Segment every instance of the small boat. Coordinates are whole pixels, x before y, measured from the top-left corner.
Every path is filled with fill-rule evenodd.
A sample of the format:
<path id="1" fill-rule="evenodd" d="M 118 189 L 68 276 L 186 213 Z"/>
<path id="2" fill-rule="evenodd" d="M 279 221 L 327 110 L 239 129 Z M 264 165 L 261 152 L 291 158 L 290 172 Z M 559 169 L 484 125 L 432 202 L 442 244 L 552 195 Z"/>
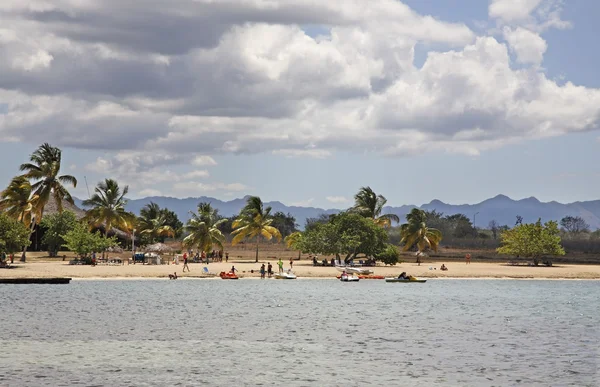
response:
<path id="1" fill-rule="evenodd" d="M 424 283 L 428 280 L 420 279 L 418 279 L 414 277 L 409 277 L 408 279 L 390 278 L 386 278 L 385 280 L 386 282 L 399 283 Z"/>
<path id="2" fill-rule="evenodd" d="M 340 276 L 340 281 L 345 282 L 357 282 L 361 279 L 359 277 L 353 274 L 351 275 L 344 275 Z"/>
<path id="3" fill-rule="evenodd" d="M 234 273 L 228 272 L 222 272 L 218 275 L 220 275 L 221 279 L 236 279 L 240 278 Z"/>
<path id="4" fill-rule="evenodd" d="M 373 271 L 369 269 L 357 267 L 351 267 L 339 266 L 335 268 L 341 272 L 345 271 L 348 273 L 362 275 L 368 275 L 373 274 Z"/>
<path id="5" fill-rule="evenodd" d="M 273 277 L 276 279 L 295 279 L 298 277 L 290 271 L 282 273 L 277 273 L 273 274 Z"/>
<path id="6" fill-rule="evenodd" d="M 358 278 L 361 279 L 373 279 L 382 280 L 386 278 L 384 276 L 366 275 L 358 275 Z M 340 279 L 341 279 L 341 276 L 338 276 L 335 278 Z"/>

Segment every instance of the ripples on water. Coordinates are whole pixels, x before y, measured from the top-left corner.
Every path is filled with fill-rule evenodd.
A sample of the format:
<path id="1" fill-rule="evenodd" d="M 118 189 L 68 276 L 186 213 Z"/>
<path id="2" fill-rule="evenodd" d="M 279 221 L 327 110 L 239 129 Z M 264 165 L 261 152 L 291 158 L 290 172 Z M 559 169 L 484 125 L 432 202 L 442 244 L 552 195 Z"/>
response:
<path id="1" fill-rule="evenodd" d="M 593 281 L 430 280 L 425 284 L 388 284 L 380 280 L 346 283 L 330 280 L 265 281 L 255 280 L 226 281 L 216 280 L 144 281 L 79 281 L 65 286 L 1 285 L 3 300 L 0 306 L 0 386 L 182 386 L 213 385 L 368 386 L 409 384 L 413 386 L 600 386 L 598 326 L 600 283 Z"/>

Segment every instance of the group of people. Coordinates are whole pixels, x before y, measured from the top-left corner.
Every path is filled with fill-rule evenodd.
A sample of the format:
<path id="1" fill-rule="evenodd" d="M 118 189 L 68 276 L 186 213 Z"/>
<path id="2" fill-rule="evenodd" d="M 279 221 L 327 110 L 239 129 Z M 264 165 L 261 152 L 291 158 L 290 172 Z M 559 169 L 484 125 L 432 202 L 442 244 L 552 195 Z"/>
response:
<path id="1" fill-rule="evenodd" d="M 260 278 L 263 279 L 267 277 L 270 278 L 272 277 L 273 271 L 272 265 L 269 261 L 268 263 L 265 267 L 265 264 L 263 263 L 260 268 Z"/>
<path id="2" fill-rule="evenodd" d="M 3 251 L 0 255 L 0 267 L 3 267 L 8 265 L 8 263 L 9 259 L 11 264 L 14 263 L 14 254 L 10 254 L 10 258 L 7 258 L 7 254 L 4 252 Z"/>

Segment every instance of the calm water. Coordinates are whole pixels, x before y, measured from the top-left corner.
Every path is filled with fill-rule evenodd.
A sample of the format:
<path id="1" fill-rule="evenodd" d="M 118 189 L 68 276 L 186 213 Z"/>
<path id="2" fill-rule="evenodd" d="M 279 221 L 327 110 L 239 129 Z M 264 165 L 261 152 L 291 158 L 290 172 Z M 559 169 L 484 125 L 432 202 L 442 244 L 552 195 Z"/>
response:
<path id="1" fill-rule="evenodd" d="M 236 281 L 209 280 L 147 281 L 80 281 L 65 285 L 0 285 L 0 386 L 181 386 L 214 385 L 366 386 L 373 385 L 452 386 L 600 386 L 599 358 L 600 282 L 584 281 L 431 280 L 424 284 L 387 284 L 381 280 L 344 283 L 332 280 L 244 280 Z"/>

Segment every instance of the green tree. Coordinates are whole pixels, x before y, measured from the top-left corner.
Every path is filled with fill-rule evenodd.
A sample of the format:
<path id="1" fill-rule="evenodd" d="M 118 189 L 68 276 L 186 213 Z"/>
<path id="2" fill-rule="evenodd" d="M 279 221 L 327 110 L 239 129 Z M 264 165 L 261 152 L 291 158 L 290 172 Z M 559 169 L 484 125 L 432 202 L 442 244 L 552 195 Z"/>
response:
<path id="1" fill-rule="evenodd" d="M 400 260 L 400 254 L 397 247 L 391 244 L 386 244 L 385 249 L 381 252 L 376 255 L 377 260 L 382 262 L 386 265 L 396 265 Z"/>
<path id="2" fill-rule="evenodd" d="M 183 244 L 188 247 L 192 247 L 196 246 L 199 249 L 208 253 L 213 250 L 213 245 L 218 246 L 219 250 L 223 250 L 223 244 L 225 240 L 223 233 L 219 230 L 219 226 L 227 221 L 219 217 L 218 210 L 213 208 L 210 203 L 202 202 L 198 204 L 197 213 L 191 213 L 192 218 L 187 223 L 184 230 L 189 234 L 183 239 Z"/>
<path id="3" fill-rule="evenodd" d="M 303 234 L 301 232 L 297 231 L 292 233 L 285 237 L 284 241 L 285 241 L 287 247 L 296 250 L 298 250 L 298 259 L 302 258 L 301 257 L 302 243 Z"/>
<path id="4" fill-rule="evenodd" d="M 65 244 L 65 242 L 62 236 L 76 227 L 79 222 L 78 221 L 75 214 L 71 211 L 64 211 L 61 213 L 57 213 L 45 216 L 42 220 L 40 226 L 46 229 L 42 239 L 42 243 L 48 246 L 48 252 L 50 257 L 56 257 L 60 248 Z"/>
<path id="5" fill-rule="evenodd" d="M 289 213 L 287 215 L 280 211 L 273 214 L 273 221 L 271 225 L 279 230 L 283 238 L 284 238 L 293 233 L 297 231 L 297 226 L 295 218 Z"/>
<path id="6" fill-rule="evenodd" d="M 23 176 L 17 176 L 12 179 L 8 186 L 0 195 L 0 211 L 4 211 L 8 216 L 22 223 L 29 228 L 35 215 L 37 203 L 39 197 L 32 194 L 32 188 L 28 179 Z"/>
<path id="7" fill-rule="evenodd" d="M 369 187 L 362 187 L 354 197 L 355 201 L 355 205 L 351 208 L 351 212 L 357 213 L 364 217 L 370 218 L 378 225 L 385 228 L 391 227 L 392 221 L 399 223 L 399 217 L 394 214 L 382 214 L 383 209 L 388 200 L 383 195 L 378 195 Z"/>
<path id="8" fill-rule="evenodd" d="M 454 214 L 454 215 L 445 216 L 449 226 L 452 231 L 452 236 L 456 238 L 464 238 L 470 236 L 476 236 L 477 232 L 473 226 L 471 221 L 466 215 L 462 214 Z"/>
<path id="9" fill-rule="evenodd" d="M 235 236 L 232 241 L 233 246 L 245 239 L 251 239 L 256 238 L 256 257 L 255 262 L 258 262 L 258 256 L 260 240 L 261 236 L 267 240 L 274 238 L 281 241 L 281 234 L 279 230 L 271 225 L 273 221 L 271 213 L 271 207 L 264 208 L 262 200 L 259 197 L 253 196 L 248 198 L 245 206 L 241 211 L 238 217 L 233 223 L 234 230 L 231 234 Z"/>
<path id="10" fill-rule="evenodd" d="M 140 236 L 145 237 L 149 243 L 154 243 L 156 239 L 160 239 L 163 243 L 165 237 L 175 237 L 175 231 L 172 226 L 168 224 L 167 213 L 154 202 L 151 202 L 142 208 L 140 212 L 140 216 L 137 220 L 137 225 Z"/>
<path id="11" fill-rule="evenodd" d="M 20 167 L 24 177 L 34 182 L 31 186 L 33 192 L 31 197 L 36 197 L 34 214 L 36 215 L 30 225 L 30 235 L 33 233 L 35 225 L 40 222 L 43 217 L 44 209 L 51 197 L 54 198 L 59 213 L 63 211 L 63 201 L 74 204 L 73 199 L 64 184 L 70 184 L 75 188 L 77 185 L 77 180 L 74 176 L 68 175 L 60 175 L 62 156 L 62 152 L 59 148 L 54 147 L 47 143 L 43 143 L 30 157 L 30 162 L 22 164 Z M 26 258 L 26 249 L 24 249 L 22 254 L 21 261 L 25 262 Z"/>
<path id="12" fill-rule="evenodd" d="M 125 186 L 122 191 L 116 181 L 112 179 L 105 179 L 106 181 L 98 183 L 93 196 L 89 199 L 83 201 L 83 205 L 87 207 L 92 207 L 86 212 L 85 220 L 95 227 L 103 227 L 105 231 L 105 235 L 108 239 L 108 233 L 114 228 L 125 230 L 131 229 L 135 220 L 125 209 L 126 201 L 125 196 L 128 192 L 128 186 Z"/>
<path id="13" fill-rule="evenodd" d="M 590 226 L 582 217 L 578 216 L 565 216 L 560 221 L 560 225 L 569 233 L 575 236 L 577 236 L 582 233 L 588 233 L 590 230 Z"/>
<path id="14" fill-rule="evenodd" d="M 174 237 L 177 238 L 181 237 L 183 230 L 183 224 L 180 220 L 175 212 L 164 207 L 161 211 L 161 216 L 163 216 L 165 220 L 165 225 L 169 226 L 173 229 L 174 233 Z"/>
<path id="15" fill-rule="evenodd" d="M 415 207 L 410 213 L 406 215 L 407 223 L 401 225 L 400 229 L 402 239 L 400 243 L 404 245 L 403 250 L 407 251 L 414 247 L 412 246 L 417 246 L 417 262 L 420 266 L 420 257 L 427 249 L 431 249 L 437 251 L 438 246 L 442 239 L 442 233 L 438 230 L 427 226 L 426 221 L 426 212 Z"/>
<path id="16" fill-rule="evenodd" d="M 0 213 L 0 251 L 11 253 L 18 250 L 24 246 L 27 247 L 30 243 L 30 235 L 29 228 L 24 225 L 23 222 L 18 221 L 4 213 Z"/>
<path id="17" fill-rule="evenodd" d="M 355 213 L 344 212 L 331 217 L 330 221 L 326 223 L 316 223 L 312 225 L 310 229 L 304 231 L 298 245 L 304 253 L 314 253 L 326 255 L 335 255 L 338 260 L 344 259 L 346 263 L 360 255 L 367 257 L 375 257 L 385 249 L 388 236 L 386 231 L 381 227 L 376 224 L 370 219 Z"/>
<path id="18" fill-rule="evenodd" d="M 536 223 L 530 224 L 520 224 L 509 230 L 502 232 L 500 236 L 501 240 L 501 247 L 497 248 L 498 253 L 503 254 L 532 259 L 534 264 L 537 266 L 542 258 L 548 256 L 561 256 L 566 254 L 561 244 L 560 232 L 556 221 L 548 221 L 543 225 L 540 218 Z M 544 262 L 551 266 L 551 261 L 547 260 Z"/>
<path id="19" fill-rule="evenodd" d="M 109 247 L 117 245 L 117 237 L 103 237 L 100 232 L 91 233 L 84 223 L 77 222 L 74 228 L 61 236 L 65 241 L 64 246 L 70 250 L 76 253 L 82 258 L 87 257 L 90 253 L 104 251 Z"/>

